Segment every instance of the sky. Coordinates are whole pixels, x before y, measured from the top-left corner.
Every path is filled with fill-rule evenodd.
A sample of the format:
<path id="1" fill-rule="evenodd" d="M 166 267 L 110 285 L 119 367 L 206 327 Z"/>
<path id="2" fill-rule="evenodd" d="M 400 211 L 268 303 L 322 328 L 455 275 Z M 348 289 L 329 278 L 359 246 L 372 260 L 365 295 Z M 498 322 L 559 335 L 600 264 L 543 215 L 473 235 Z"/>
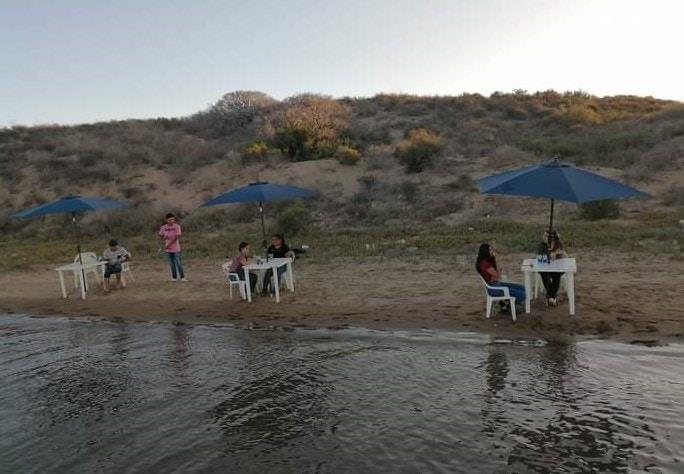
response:
<path id="1" fill-rule="evenodd" d="M 495 91 L 582 90 L 597 95 L 635 94 L 684 101 L 684 62 L 680 53 L 684 38 L 684 1 L 678 0 L 304 0 L 107 0 L 0 0 L 0 126 L 79 123 L 117 119 L 185 116 L 207 107 L 227 92 L 235 90 L 260 90 L 280 99 L 305 91 L 338 96 L 371 96 L 380 92 L 454 96 L 466 92 L 488 95 Z"/>

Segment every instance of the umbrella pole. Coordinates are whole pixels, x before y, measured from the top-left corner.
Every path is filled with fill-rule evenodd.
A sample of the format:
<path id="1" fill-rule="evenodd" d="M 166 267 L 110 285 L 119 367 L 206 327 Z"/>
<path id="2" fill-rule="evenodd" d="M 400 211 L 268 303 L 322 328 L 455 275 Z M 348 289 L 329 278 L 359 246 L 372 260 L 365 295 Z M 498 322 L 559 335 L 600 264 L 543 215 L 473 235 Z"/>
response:
<path id="1" fill-rule="evenodd" d="M 553 231 L 553 225 L 554 205 L 554 199 L 551 199 L 550 217 L 549 226 L 549 235 L 548 240 L 549 238 L 549 243 L 550 245 L 551 233 L 552 229 Z"/>
<path id="2" fill-rule="evenodd" d="M 263 207 L 263 202 L 259 201 L 259 209 L 261 222 L 262 234 L 262 239 L 263 237 L 262 244 L 263 248 L 266 249 L 267 247 L 266 233 L 264 216 Z"/>
<path id="3" fill-rule="evenodd" d="M 86 278 L 82 260 L 80 240 L 80 230 L 77 221 L 77 216 L 75 212 L 72 215 L 72 221 L 75 227 L 76 236 L 77 244 L 77 248 L 79 263 L 81 267 L 82 281 L 83 287 L 83 291 L 87 292 Z"/>

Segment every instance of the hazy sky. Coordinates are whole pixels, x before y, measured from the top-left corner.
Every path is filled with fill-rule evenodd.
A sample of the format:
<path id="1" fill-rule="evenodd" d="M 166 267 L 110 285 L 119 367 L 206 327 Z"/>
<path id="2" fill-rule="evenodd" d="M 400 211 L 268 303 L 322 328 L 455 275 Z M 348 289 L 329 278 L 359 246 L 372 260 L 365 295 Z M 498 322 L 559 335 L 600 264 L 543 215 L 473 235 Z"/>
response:
<path id="1" fill-rule="evenodd" d="M 522 88 L 531 91 L 553 88 L 560 91 L 580 88 L 597 95 L 634 94 L 684 100 L 684 1 L 680 0 L 413 0 L 246 0 L 242 1 L 214 0 L 0 0 L 0 124 L 73 123 L 113 119 L 187 115 L 203 108 L 228 91 L 240 89 L 260 90 L 280 98 L 300 92 L 317 92 L 340 96 L 366 96 L 381 92 L 432 94 L 488 93 Z"/>

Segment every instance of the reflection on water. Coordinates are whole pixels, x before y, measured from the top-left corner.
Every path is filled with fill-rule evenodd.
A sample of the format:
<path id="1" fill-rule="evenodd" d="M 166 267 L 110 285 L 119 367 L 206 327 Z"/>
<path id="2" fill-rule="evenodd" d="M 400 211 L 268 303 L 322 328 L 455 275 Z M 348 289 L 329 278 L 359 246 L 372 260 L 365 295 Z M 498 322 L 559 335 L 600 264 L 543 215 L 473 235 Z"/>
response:
<path id="1" fill-rule="evenodd" d="M 0 471 L 13 472 L 156 472 L 219 471 L 242 472 L 684 472 L 684 408 L 679 404 L 684 383 L 684 347 L 645 348 L 598 341 L 569 344 L 501 344 L 485 336 L 465 334 L 297 331 L 293 332 L 247 332 L 224 327 L 93 322 L 11 316 L 0 318 Z"/>

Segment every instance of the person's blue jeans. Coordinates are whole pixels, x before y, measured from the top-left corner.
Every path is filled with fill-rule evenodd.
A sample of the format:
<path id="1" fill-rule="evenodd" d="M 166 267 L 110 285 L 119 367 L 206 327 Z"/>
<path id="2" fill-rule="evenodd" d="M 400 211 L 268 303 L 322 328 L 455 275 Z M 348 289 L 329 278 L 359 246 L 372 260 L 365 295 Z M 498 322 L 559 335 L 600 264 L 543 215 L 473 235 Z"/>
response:
<path id="1" fill-rule="evenodd" d="M 520 304 L 524 302 L 526 295 L 524 286 L 519 284 L 506 282 L 500 282 L 496 281 L 490 283 L 490 286 L 497 287 L 507 287 L 511 296 L 515 298 L 516 304 Z M 496 297 L 499 296 L 503 296 L 503 291 L 490 290 L 489 292 L 490 296 Z"/>
<path id="2" fill-rule="evenodd" d="M 180 276 L 181 279 L 184 278 L 184 272 L 181 261 L 181 252 L 167 252 L 167 253 L 171 267 L 172 278 L 176 279 Z"/>

